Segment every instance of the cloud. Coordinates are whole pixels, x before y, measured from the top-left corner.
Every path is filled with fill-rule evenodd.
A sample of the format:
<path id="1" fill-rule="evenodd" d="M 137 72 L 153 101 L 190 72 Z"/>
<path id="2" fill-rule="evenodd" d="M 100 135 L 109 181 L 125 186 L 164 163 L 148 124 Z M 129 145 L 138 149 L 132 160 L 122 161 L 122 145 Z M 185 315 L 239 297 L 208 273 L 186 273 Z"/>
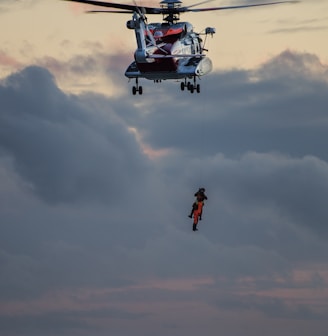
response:
<path id="1" fill-rule="evenodd" d="M 124 75 L 126 68 L 132 61 L 133 57 L 131 53 L 120 51 L 116 54 L 111 55 L 104 51 L 102 45 L 90 45 L 86 47 L 92 51 L 86 55 L 76 55 L 67 60 L 59 60 L 50 56 L 37 59 L 34 63 L 38 66 L 47 68 L 53 74 L 60 85 L 70 91 L 86 92 L 91 91 L 97 87 L 101 89 L 101 92 L 111 93 L 114 95 L 120 94 L 122 86 L 126 90 L 126 83 L 127 79 Z"/>
<path id="2" fill-rule="evenodd" d="M 22 65 L 14 58 L 8 55 L 3 51 L 0 51 L 0 62 L 1 66 L 8 67 L 12 69 L 12 68 L 16 69 Z"/>
<path id="3" fill-rule="evenodd" d="M 309 27 L 310 26 L 302 26 L 298 25 L 297 27 L 287 28 L 276 29 L 271 31 L 271 33 L 275 34 L 286 33 L 292 33 L 311 32 L 327 30 L 328 28 L 328 26 L 324 25 L 313 25 Z"/>
<path id="4" fill-rule="evenodd" d="M 251 295 L 249 296 L 236 297 L 230 296 L 225 298 L 221 298 L 220 302 L 217 304 L 220 308 L 237 310 L 241 311 L 256 311 L 267 316 L 271 318 L 276 318 L 284 320 L 315 320 L 313 321 L 325 319 L 325 312 L 318 313 L 306 304 L 297 304 L 291 303 L 285 300 L 280 299 L 271 297 L 266 297 L 262 298 L 255 295 Z"/>
<path id="5" fill-rule="evenodd" d="M 327 158 L 322 139 L 326 137 L 325 132 L 326 108 L 328 103 L 326 98 L 327 86 L 327 66 L 321 63 L 316 56 L 286 51 L 264 64 L 254 71 L 236 70 L 216 73 L 207 77 L 201 82 L 202 88 L 201 95 L 188 95 L 180 100 L 181 94 L 173 83 L 166 94 L 174 95 L 175 103 L 172 107 L 164 104 L 157 95 L 151 94 L 142 108 L 149 111 L 146 118 L 136 120 L 133 125 L 142 130 L 144 135 L 144 141 L 152 144 L 154 148 L 171 148 L 180 149 L 192 155 L 196 153 L 200 155 L 212 155 L 219 152 L 229 156 L 241 154 L 246 151 L 269 152 L 275 151 L 301 157 L 305 155 L 314 155 L 323 159 Z"/>
<path id="6" fill-rule="evenodd" d="M 93 49 L 93 53 L 85 56 L 77 55 L 66 61 L 60 61 L 51 57 L 45 57 L 36 61 L 39 66 L 47 68 L 54 74 L 60 78 L 62 77 L 66 80 L 73 76 L 76 80 L 85 78 L 83 77 L 100 75 L 101 72 L 106 71 L 108 75 L 112 76 L 115 72 L 119 73 L 121 78 L 124 73 L 125 69 L 132 61 L 130 53 L 124 53 L 122 52 L 118 54 L 110 55 L 102 51 L 97 51 Z"/>
<path id="7" fill-rule="evenodd" d="M 27 8 L 39 1 L 40 0 L 23 0 L 25 1 L 19 0 L 13 0 L 15 1 L 7 0 L 1 0 L 0 3 L 0 15 L 7 12 L 13 10 L 17 10 L 15 9 L 25 7 Z"/>
<path id="8" fill-rule="evenodd" d="M 133 137 L 122 125 L 119 120 L 110 109 L 106 111 L 109 115 L 101 116 L 97 121 L 93 116 L 94 110 L 92 104 L 87 107 L 82 105 L 83 99 L 66 95 L 57 88 L 53 78 L 47 70 L 36 67 L 28 67 L 22 71 L 7 78 L 0 90 L 2 105 L 0 138 L 2 150 L 13 159 L 13 164 L 17 172 L 23 176 L 30 184 L 32 189 L 41 197 L 50 202 L 64 202 L 82 199 L 103 198 L 107 201 L 112 200 L 118 196 L 121 190 L 130 184 L 134 184 L 133 174 L 140 177 L 144 168 L 141 157 L 141 152 Z"/>
<path id="9" fill-rule="evenodd" d="M 72 334 L 80 335 L 93 333 L 100 336 L 119 330 L 126 335 L 151 335 L 161 325 L 160 336 L 168 333 L 198 335 L 200 322 L 206 326 L 209 335 L 217 335 L 217 319 L 225 320 L 222 331 L 231 336 L 243 325 L 275 325 L 274 332 L 281 331 L 278 321 L 283 317 L 292 326 L 300 318 L 307 327 L 297 333 L 303 336 L 315 321 L 317 334 L 326 332 L 327 294 L 327 247 L 326 210 L 328 166 L 325 146 L 327 134 L 327 67 L 314 55 L 286 51 L 252 71 L 234 70 L 214 73 L 201 80 L 201 94 L 181 92 L 178 83 L 171 82 L 154 85 L 144 80 L 145 95 L 133 96 L 127 90 L 119 96 L 110 97 L 90 92 L 71 96 L 59 88 L 52 73 L 43 67 L 30 66 L 10 76 L 0 82 L 0 261 L 2 272 L 0 280 L 0 326 L 6 334 L 21 334 L 21 326 L 32 335 Z M 195 188 L 205 186 L 209 197 L 197 233 L 192 232 L 189 214 Z M 230 324 L 238 318 L 240 325 Z"/>
<path id="10" fill-rule="evenodd" d="M 220 156 L 213 160 L 207 162 L 207 167 L 203 168 L 203 172 L 212 183 L 210 187 L 216 190 L 220 190 L 220 199 L 216 201 L 231 204 L 238 204 L 239 214 L 235 215 L 238 219 L 244 213 L 250 221 L 238 234 L 223 223 L 219 235 L 225 234 L 226 241 L 238 239 L 238 245 L 245 239 L 244 243 L 249 244 L 261 240 L 263 249 L 276 246 L 276 239 L 282 239 L 288 235 L 292 236 L 299 233 L 296 228 L 301 225 L 311 232 L 322 238 L 327 239 L 327 231 L 324 223 L 327 215 L 324 205 L 327 189 L 327 163 L 316 158 L 307 156 L 300 159 L 294 159 L 290 157 L 272 153 L 268 154 L 247 153 L 239 159 L 230 159 Z M 284 251 L 278 251 L 282 254 L 288 252 L 288 258 L 294 257 L 304 259 L 313 257 L 320 258 L 318 252 L 294 255 L 291 250 Z M 279 236 L 271 236 L 270 232 L 271 220 L 277 225 L 275 233 Z M 265 233 L 265 227 L 259 228 L 265 217 L 271 218 Z M 302 233 L 298 238 L 303 241 Z M 258 237 L 259 232 L 265 236 Z M 311 239 L 308 235 L 305 239 Z"/>

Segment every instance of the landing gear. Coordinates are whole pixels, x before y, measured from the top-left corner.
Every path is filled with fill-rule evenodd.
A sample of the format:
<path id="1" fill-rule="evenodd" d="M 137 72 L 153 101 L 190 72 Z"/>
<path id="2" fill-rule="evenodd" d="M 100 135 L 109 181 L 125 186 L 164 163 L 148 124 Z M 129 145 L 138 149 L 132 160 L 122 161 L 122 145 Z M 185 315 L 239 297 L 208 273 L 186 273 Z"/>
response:
<path id="1" fill-rule="evenodd" d="M 189 93 L 194 93 L 195 90 L 198 93 L 200 93 L 200 84 L 196 84 L 196 76 L 194 76 L 193 78 L 193 82 L 192 84 L 189 80 L 187 83 L 187 79 L 186 77 L 183 83 L 182 81 L 180 87 L 182 92 L 186 88 L 191 92 Z"/>
<path id="2" fill-rule="evenodd" d="M 136 85 L 132 87 L 132 94 L 135 95 L 136 95 L 137 91 L 138 92 L 140 96 L 141 94 L 142 96 L 143 90 L 142 86 L 139 86 L 138 82 L 138 78 L 136 78 Z"/>

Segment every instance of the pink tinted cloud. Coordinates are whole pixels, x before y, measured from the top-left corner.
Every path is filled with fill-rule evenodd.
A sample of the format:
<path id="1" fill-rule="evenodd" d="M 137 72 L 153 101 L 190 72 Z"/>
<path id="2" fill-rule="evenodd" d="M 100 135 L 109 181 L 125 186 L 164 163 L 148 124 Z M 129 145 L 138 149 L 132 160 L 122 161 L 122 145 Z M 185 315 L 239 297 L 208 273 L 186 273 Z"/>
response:
<path id="1" fill-rule="evenodd" d="M 264 281 L 265 283 L 268 279 L 262 279 L 249 277 L 245 278 L 241 278 L 237 281 L 236 286 L 233 290 L 237 296 L 241 298 L 246 297 L 252 297 L 264 300 L 277 299 L 282 301 L 290 307 L 301 306 L 311 307 L 312 310 L 323 314 L 328 311 L 328 274 L 327 265 L 312 265 L 308 267 L 300 269 L 295 269 L 286 277 L 279 276 L 272 278 L 272 286 L 267 289 L 259 289 L 258 283 Z"/>
<path id="2" fill-rule="evenodd" d="M 131 309 L 137 308 L 138 311 L 145 311 L 149 310 L 149 300 L 144 306 L 139 302 L 128 301 L 124 303 L 117 299 L 108 300 L 103 298 L 108 298 L 112 295 L 122 293 L 126 296 L 130 292 L 141 291 L 145 294 L 148 291 L 158 290 L 177 291 L 194 291 L 200 286 L 212 285 L 215 282 L 210 278 L 205 277 L 203 278 L 194 278 L 168 279 L 164 280 L 160 279 L 156 279 L 148 280 L 139 284 L 129 286 L 113 288 L 83 288 L 67 289 L 48 292 L 39 298 L 26 301 L 9 301 L 0 305 L 0 314 L 5 315 L 30 315 L 28 316 L 38 315 L 46 312 L 65 311 L 76 311 L 95 310 L 121 306 L 122 308 Z M 152 302 L 156 304 L 156 299 Z"/>
<path id="3" fill-rule="evenodd" d="M 2 66 L 9 67 L 14 69 L 18 69 L 22 65 L 18 60 L 11 56 L 7 54 L 3 51 L 0 50 L 0 65 Z"/>

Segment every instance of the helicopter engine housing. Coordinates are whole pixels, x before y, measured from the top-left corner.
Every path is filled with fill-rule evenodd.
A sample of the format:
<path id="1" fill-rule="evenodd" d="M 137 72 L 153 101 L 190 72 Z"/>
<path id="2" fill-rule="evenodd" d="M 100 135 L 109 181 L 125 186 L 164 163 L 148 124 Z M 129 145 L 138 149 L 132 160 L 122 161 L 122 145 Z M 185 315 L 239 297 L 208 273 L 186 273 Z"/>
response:
<path id="1" fill-rule="evenodd" d="M 133 20 L 128 20 L 126 23 L 126 27 L 129 29 L 135 29 L 136 27 L 135 21 Z"/>
<path id="2" fill-rule="evenodd" d="M 126 22 L 126 28 L 131 29 L 135 29 L 140 27 L 138 26 L 140 26 L 136 20 L 130 20 Z"/>

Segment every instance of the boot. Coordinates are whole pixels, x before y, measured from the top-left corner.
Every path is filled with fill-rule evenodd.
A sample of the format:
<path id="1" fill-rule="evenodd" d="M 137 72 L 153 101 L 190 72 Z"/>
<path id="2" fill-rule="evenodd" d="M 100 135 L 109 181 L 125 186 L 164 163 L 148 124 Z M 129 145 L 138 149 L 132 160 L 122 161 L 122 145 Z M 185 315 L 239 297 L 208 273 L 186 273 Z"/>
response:
<path id="1" fill-rule="evenodd" d="M 193 231 L 198 231 L 197 226 L 197 224 L 193 224 Z"/>

